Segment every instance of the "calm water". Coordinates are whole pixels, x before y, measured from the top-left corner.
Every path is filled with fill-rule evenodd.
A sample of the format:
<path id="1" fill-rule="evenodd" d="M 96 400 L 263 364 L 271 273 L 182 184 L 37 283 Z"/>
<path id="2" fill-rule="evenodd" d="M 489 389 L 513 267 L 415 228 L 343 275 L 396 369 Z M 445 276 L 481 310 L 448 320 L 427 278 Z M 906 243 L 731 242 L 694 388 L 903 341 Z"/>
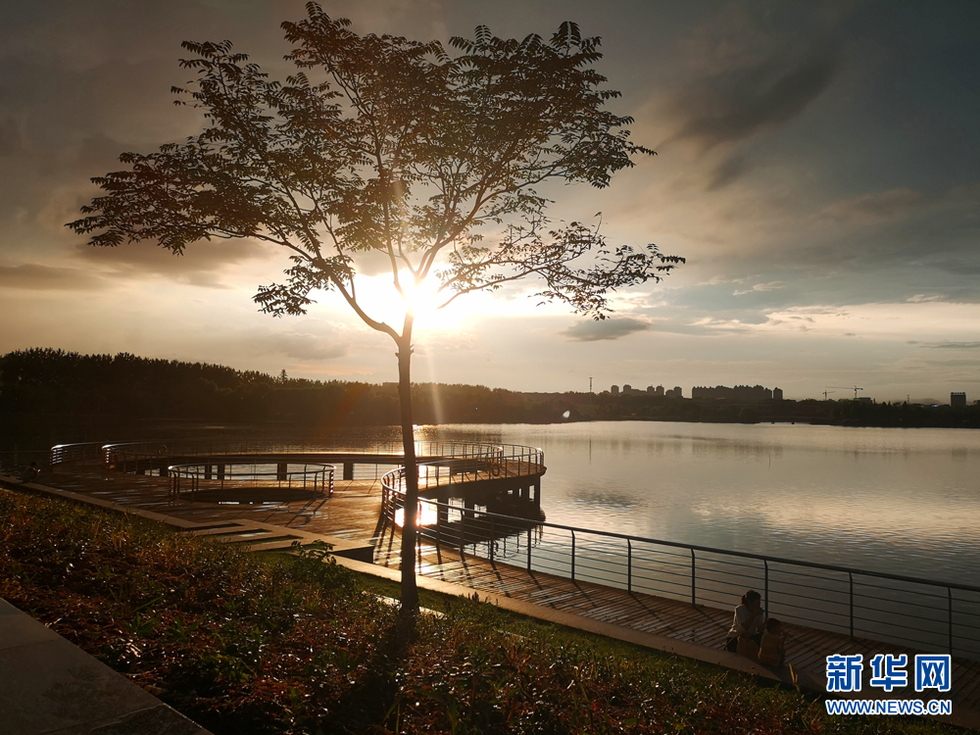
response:
<path id="1" fill-rule="evenodd" d="M 542 506 L 550 522 L 618 532 L 633 535 L 930 578 L 980 586 L 980 433 L 968 430 L 847 428 L 800 425 L 730 425 L 663 422 L 593 422 L 558 425 L 461 425 L 420 428 L 419 438 L 474 440 L 530 445 L 543 448 L 548 470 L 542 482 Z"/>

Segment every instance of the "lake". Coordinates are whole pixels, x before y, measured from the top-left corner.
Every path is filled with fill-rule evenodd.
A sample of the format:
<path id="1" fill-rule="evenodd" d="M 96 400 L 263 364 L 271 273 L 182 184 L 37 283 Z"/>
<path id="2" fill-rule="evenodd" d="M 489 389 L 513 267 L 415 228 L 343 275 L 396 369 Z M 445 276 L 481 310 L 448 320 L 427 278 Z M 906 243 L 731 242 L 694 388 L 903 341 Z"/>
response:
<path id="1" fill-rule="evenodd" d="M 946 429 L 888 429 L 776 424 L 705 424 L 670 422 L 589 422 L 552 425 L 459 425 L 419 427 L 418 439 L 454 439 L 530 445 L 543 449 L 548 470 L 542 481 L 542 508 L 551 522 L 652 538 L 975 585 L 980 583 L 980 432 Z"/>

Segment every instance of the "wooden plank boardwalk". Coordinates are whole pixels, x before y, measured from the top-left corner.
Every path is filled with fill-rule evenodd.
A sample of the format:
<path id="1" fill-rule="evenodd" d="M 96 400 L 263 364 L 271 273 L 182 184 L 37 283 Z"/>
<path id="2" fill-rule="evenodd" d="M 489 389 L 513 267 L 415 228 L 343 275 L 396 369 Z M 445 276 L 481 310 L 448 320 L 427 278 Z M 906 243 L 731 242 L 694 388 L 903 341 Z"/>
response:
<path id="1" fill-rule="evenodd" d="M 194 533 L 203 533 L 228 542 L 247 544 L 255 551 L 286 548 L 294 541 L 308 542 L 323 535 L 373 547 L 373 563 L 396 568 L 400 561 L 400 538 L 391 528 L 380 525 L 381 489 L 379 480 L 338 481 L 331 499 L 269 503 L 216 504 L 172 499 L 167 478 L 106 472 L 91 466 L 56 467 L 43 475 L 44 484 L 80 495 L 161 514 Z M 419 573 L 484 593 L 510 598 L 629 629 L 694 644 L 715 652 L 722 648 L 733 612 L 560 577 L 494 561 L 424 542 L 416 562 Z M 866 663 L 876 654 L 907 654 L 911 663 L 916 653 L 933 653 L 787 623 L 787 659 L 802 684 L 823 692 L 826 655 L 862 653 Z M 956 658 L 953 662 L 951 694 L 925 693 L 925 698 L 952 698 L 955 719 L 980 729 L 980 662 Z M 863 697 L 882 696 L 867 685 L 870 666 L 866 666 Z M 911 686 L 887 696 L 919 697 Z M 788 680 L 789 670 L 785 668 L 774 673 Z"/>

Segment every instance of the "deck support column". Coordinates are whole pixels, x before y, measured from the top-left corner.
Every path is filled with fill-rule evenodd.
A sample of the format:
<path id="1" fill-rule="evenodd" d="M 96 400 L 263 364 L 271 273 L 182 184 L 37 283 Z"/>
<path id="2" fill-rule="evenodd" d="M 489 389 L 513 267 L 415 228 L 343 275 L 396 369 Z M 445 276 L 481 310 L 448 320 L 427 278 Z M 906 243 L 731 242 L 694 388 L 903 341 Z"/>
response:
<path id="1" fill-rule="evenodd" d="M 346 462 L 346 460 L 343 464 L 343 480 L 353 480 L 354 468 L 354 461 Z"/>
<path id="2" fill-rule="evenodd" d="M 287 478 L 287 463 L 277 463 L 277 480 L 281 481 L 285 481 Z"/>

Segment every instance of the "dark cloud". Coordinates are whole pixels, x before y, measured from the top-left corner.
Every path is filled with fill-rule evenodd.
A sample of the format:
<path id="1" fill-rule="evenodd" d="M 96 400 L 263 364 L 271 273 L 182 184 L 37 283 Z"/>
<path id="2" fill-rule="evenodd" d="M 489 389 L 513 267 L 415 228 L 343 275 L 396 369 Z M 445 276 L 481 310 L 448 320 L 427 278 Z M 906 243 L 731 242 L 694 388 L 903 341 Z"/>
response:
<path id="1" fill-rule="evenodd" d="M 595 321 L 582 321 L 559 333 L 572 341 L 587 342 L 606 340 L 615 340 L 636 332 L 648 330 L 652 327 L 649 322 L 643 320 L 631 318 L 618 318 Z"/>
<path id="2" fill-rule="evenodd" d="M 876 225 L 904 220 L 939 204 L 936 197 L 927 197 L 923 193 L 904 187 L 900 187 L 886 191 L 869 193 L 835 202 L 824 208 L 820 215 L 839 222 L 863 225 Z"/>
<path id="3" fill-rule="evenodd" d="M 37 264 L 23 264 L 15 266 L 0 266 L 0 287 L 50 291 L 89 291 L 104 288 L 106 284 L 104 279 L 83 269 L 51 267 Z"/>
<path id="4" fill-rule="evenodd" d="M 722 163 L 714 172 L 711 180 L 708 186 L 709 191 L 721 189 L 745 175 L 752 169 L 752 164 L 746 156 L 738 154 L 734 154 L 727 157 Z"/>
<path id="5" fill-rule="evenodd" d="M 838 57 L 832 49 L 821 48 L 787 67 L 785 58 L 774 57 L 752 68 L 737 68 L 703 80 L 690 87 L 677 97 L 676 103 L 683 125 L 674 138 L 696 140 L 704 151 L 723 143 L 740 141 L 763 129 L 783 124 L 796 117 L 827 88 L 837 71 Z M 731 178 L 733 171 L 724 172 L 718 179 Z M 735 161 L 729 165 L 736 170 L 740 163 Z"/>
<path id="6" fill-rule="evenodd" d="M 944 343 L 928 345 L 928 347 L 935 349 L 980 349 L 980 342 L 946 342 Z"/>
<path id="7" fill-rule="evenodd" d="M 23 135 L 21 123 L 10 115 L 4 119 L 0 119 L 0 157 L 6 157 L 10 156 L 23 147 Z"/>

